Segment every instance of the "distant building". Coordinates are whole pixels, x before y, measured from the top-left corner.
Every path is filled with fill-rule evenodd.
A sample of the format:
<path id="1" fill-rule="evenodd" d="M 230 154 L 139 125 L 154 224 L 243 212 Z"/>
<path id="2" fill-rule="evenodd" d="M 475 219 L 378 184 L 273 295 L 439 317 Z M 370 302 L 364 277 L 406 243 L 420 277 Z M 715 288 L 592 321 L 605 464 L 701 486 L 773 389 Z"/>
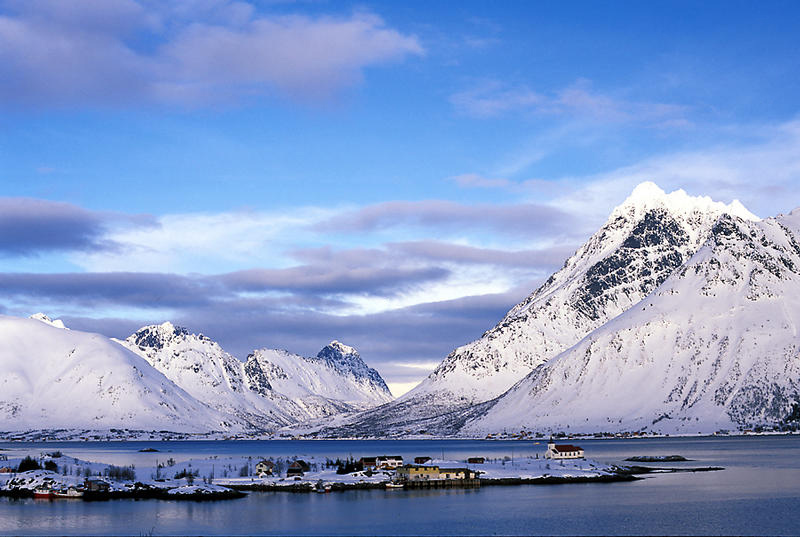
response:
<path id="1" fill-rule="evenodd" d="M 473 479 L 477 478 L 477 472 L 466 468 L 440 468 L 439 471 L 440 476 L 439 479 L 462 480 L 469 479 Z"/>
<path id="2" fill-rule="evenodd" d="M 398 481 L 408 481 L 412 482 L 419 481 L 467 480 L 470 479 L 476 479 L 478 475 L 476 471 L 466 468 L 443 468 L 433 465 L 406 465 L 401 467 L 397 468 L 396 473 Z"/>
<path id="3" fill-rule="evenodd" d="M 398 479 L 404 481 L 423 481 L 436 480 L 440 479 L 440 470 L 438 466 L 430 465 L 406 465 L 401 467 L 397 468 L 396 473 Z"/>
<path id="4" fill-rule="evenodd" d="M 365 470 L 371 468 L 376 468 L 378 464 L 377 463 L 377 457 L 362 457 L 359 462 Z"/>
<path id="5" fill-rule="evenodd" d="M 263 460 L 258 463 L 255 467 L 256 474 L 260 477 L 272 476 L 275 468 L 275 462 L 267 460 Z"/>
<path id="6" fill-rule="evenodd" d="M 287 470 L 287 477 L 299 476 L 303 476 L 306 471 L 307 473 L 310 469 L 309 465 L 303 460 L 297 460 L 290 464 Z"/>
<path id="7" fill-rule="evenodd" d="M 95 478 L 86 478 L 84 482 L 84 490 L 91 492 L 108 492 L 110 488 L 109 484 L 103 480 Z"/>
<path id="8" fill-rule="evenodd" d="M 466 460 L 470 464 L 484 464 L 485 462 L 485 458 L 483 457 L 471 457 Z"/>
<path id="9" fill-rule="evenodd" d="M 399 467 L 403 465 L 403 458 L 400 456 L 378 456 L 377 459 L 377 467 L 384 469 L 394 469 Z"/>
<path id="10" fill-rule="evenodd" d="M 424 464 L 432 460 L 431 457 L 423 456 L 419 457 L 415 457 L 414 459 L 414 463 L 417 464 Z"/>
<path id="11" fill-rule="evenodd" d="M 578 446 L 567 444 L 556 444 L 551 441 L 548 444 L 548 448 L 544 456 L 549 459 L 575 459 L 584 458 L 584 450 Z"/>
<path id="12" fill-rule="evenodd" d="M 6 466 L 4 467 L 0 467 L 0 474 L 14 473 L 14 470 L 11 468 Z"/>

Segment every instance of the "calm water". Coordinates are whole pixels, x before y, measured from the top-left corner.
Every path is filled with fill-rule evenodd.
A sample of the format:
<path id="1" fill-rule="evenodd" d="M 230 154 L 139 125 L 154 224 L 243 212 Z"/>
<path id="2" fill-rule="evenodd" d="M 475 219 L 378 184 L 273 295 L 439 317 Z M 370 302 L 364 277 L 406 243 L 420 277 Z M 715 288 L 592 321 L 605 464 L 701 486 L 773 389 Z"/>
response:
<path id="1" fill-rule="evenodd" d="M 128 535 L 165 534 L 313 534 L 335 535 L 542 534 L 615 534 L 800 535 L 800 437 L 743 437 L 739 438 L 683 438 L 580 441 L 589 457 L 608 463 L 621 463 L 627 456 L 679 454 L 696 461 L 687 463 L 672 463 L 668 466 L 726 466 L 722 472 L 665 474 L 630 483 L 500 487 L 486 487 L 474 490 L 383 491 L 352 491 L 328 494 L 254 493 L 241 500 L 201 503 L 164 501 L 56 502 L 0 499 L 0 534 L 105 534 Z M 177 460 L 215 455 L 290 456 L 359 456 L 376 454 L 427 455 L 458 459 L 472 455 L 520 457 L 544 452 L 544 446 L 526 442 L 444 441 L 284 441 L 276 442 L 189 442 L 0 444 L 0 450 L 13 455 L 57 449 L 78 458 L 118 464 L 135 463 L 139 469 L 171 456 Z M 144 446 L 155 446 L 161 453 L 137 453 Z"/>

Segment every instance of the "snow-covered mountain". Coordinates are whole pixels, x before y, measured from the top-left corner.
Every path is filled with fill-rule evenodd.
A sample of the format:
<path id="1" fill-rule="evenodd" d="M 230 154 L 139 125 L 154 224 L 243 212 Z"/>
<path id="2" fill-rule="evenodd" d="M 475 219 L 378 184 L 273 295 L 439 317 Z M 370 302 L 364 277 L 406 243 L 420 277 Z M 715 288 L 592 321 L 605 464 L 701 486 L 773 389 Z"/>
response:
<path id="1" fill-rule="evenodd" d="M 192 334 L 186 329 L 166 322 L 160 325 L 145 326 L 124 340 L 118 342 L 141 356 L 151 365 L 195 398 L 224 413 L 236 416 L 258 428 L 273 429 L 295 422 L 307 417 L 301 408 L 285 397 L 273 390 L 258 363 L 244 363 L 228 353 L 217 343 L 202 334 Z"/>
<path id="2" fill-rule="evenodd" d="M 643 183 L 636 188 L 627 200 L 613 211 L 606 224 L 585 243 L 547 282 L 509 312 L 501 321 L 478 340 L 456 349 L 418 386 L 397 400 L 360 415 L 343 430 L 341 434 L 367 434 L 378 431 L 393 431 L 397 433 L 427 428 L 433 422 L 430 418 L 492 399 L 503 393 L 538 366 L 572 346 L 588 334 L 632 307 L 649 294 L 690 258 L 708 238 L 717 220 L 723 215 L 732 215 L 747 221 L 757 221 L 756 217 L 736 201 L 728 205 L 703 197 L 691 197 L 681 190 L 667 194 L 653 183 Z"/>
<path id="3" fill-rule="evenodd" d="M 263 371 L 266 379 L 274 390 L 289 398 L 304 409 L 308 416 L 313 418 L 363 410 L 391 401 L 393 397 L 386 384 L 377 371 L 367 366 L 355 349 L 334 340 L 322 349 L 316 357 L 305 357 L 282 350 L 264 349 L 257 350 L 247 357 L 247 363 Z"/>
<path id="4" fill-rule="evenodd" d="M 46 314 L 40 312 L 30 316 L 30 319 L 38 320 L 54 327 L 64 329 L 68 329 L 65 325 L 62 320 L 58 319 L 54 320 L 47 316 Z"/>
<path id="5" fill-rule="evenodd" d="M 461 429 L 462 434 L 475 434 L 490 430 L 524 428 L 571 432 L 635 430 L 693 433 L 729 429 L 782 425 L 800 420 L 800 209 L 789 215 L 757 222 L 722 215 L 704 246 L 652 294 L 627 312 L 598 329 L 575 346 L 535 370 L 500 398 L 475 408 Z"/>
<path id="6" fill-rule="evenodd" d="M 347 412 L 360 411 L 391 400 L 391 394 L 377 371 L 366 366 L 355 349 L 335 341 L 327 346 L 313 359 L 280 350 L 262 349 L 253 352 L 244 363 L 228 353 L 217 343 L 202 334 L 195 334 L 168 322 L 144 327 L 120 343 L 143 357 L 154 367 L 193 396 L 218 410 L 238 417 L 260 428 L 271 429 L 311 419 Z"/>
<path id="7" fill-rule="evenodd" d="M 242 429 L 245 425 L 204 405 L 176 386 L 139 356 L 121 347 L 102 335 L 64 329 L 63 323 L 53 322 L 42 314 L 32 320 L 0 315 L 0 430 L 11 431 L 55 428 L 102 429 L 125 427 L 152 430 L 193 431 L 233 430 Z"/>

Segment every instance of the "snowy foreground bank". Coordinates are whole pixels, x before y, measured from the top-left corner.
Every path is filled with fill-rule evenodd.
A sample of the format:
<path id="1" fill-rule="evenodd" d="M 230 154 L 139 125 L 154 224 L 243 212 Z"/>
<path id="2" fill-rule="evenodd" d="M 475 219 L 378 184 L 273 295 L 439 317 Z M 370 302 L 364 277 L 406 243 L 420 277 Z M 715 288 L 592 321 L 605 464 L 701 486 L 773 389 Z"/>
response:
<path id="1" fill-rule="evenodd" d="M 42 468 L 21 471 L 22 458 L 8 457 L 0 462 L 0 495 L 25 497 L 34 495 L 36 491 L 65 491 L 71 488 L 82 492 L 85 500 L 120 498 L 145 498 L 211 500 L 241 497 L 243 490 L 282 491 L 300 492 L 342 490 L 358 488 L 385 488 L 388 483 L 397 482 L 397 471 L 388 469 L 365 470 L 342 473 L 340 460 L 307 458 L 304 462 L 307 468 L 301 475 L 286 477 L 287 470 L 296 460 L 292 458 L 265 459 L 272 465 L 274 475 L 257 475 L 258 460 L 251 457 L 213 457 L 176 462 L 169 458 L 153 467 L 121 467 L 79 459 L 55 452 L 28 459 Z M 472 485 L 525 484 L 540 484 L 597 481 L 622 481 L 635 479 L 631 472 L 586 459 L 556 461 L 529 457 L 512 459 L 505 457 L 501 459 L 487 459 L 482 464 L 468 464 L 464 461 L 432 459 L 425 464 L 442 468 L 468 468 L 478 473 L 478 479 Z M 447 486 L 459 486 L 458 482 L 451 480 Z M 102 487 L 99 491 L 95 488 L 99 481 Z"/>

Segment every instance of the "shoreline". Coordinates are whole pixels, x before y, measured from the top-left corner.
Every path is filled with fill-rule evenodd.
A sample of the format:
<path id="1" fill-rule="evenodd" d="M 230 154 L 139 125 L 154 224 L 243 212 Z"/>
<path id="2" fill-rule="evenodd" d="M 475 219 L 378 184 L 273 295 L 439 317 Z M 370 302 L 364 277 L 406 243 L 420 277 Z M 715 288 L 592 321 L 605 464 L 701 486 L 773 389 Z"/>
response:
<path id="1" fill-rule="evenodd" d="M 129 431 L 134 434 L 122 435 L 114 431 L 82 431 L 73 435 L 68 434 L 63 437 L 56 436 L 59 431 L 41 430 L 32 431 L 1 431 L 0 443 L 49 443 L 72 442 L 86 443 L 101 442 L 214 442 L 313 441 L 323 442 L 350 441 L 482 441 L 490 442 L 503 441 L 537 442 L 546 441 L 548 436 L 493 435 L 489 438 L 484 436 L 476 437 L 418 435 L 376 437 L 371 436 L 359 437 L 324 437 L 296 435 L 292 436 L 272 434 L 232 435 L 217 432 L 201 433 L 186 433 L 167 431 Z M 800 435 L 800 431 L 732 431 L 724 434 L 714 433 L 692 434 L 686 433 L 660 434 L 610 433 L 600 435 L 593 433 L 552 436 L 557 440 L 636 440 L 678 438 L 728 438 Z"/>

